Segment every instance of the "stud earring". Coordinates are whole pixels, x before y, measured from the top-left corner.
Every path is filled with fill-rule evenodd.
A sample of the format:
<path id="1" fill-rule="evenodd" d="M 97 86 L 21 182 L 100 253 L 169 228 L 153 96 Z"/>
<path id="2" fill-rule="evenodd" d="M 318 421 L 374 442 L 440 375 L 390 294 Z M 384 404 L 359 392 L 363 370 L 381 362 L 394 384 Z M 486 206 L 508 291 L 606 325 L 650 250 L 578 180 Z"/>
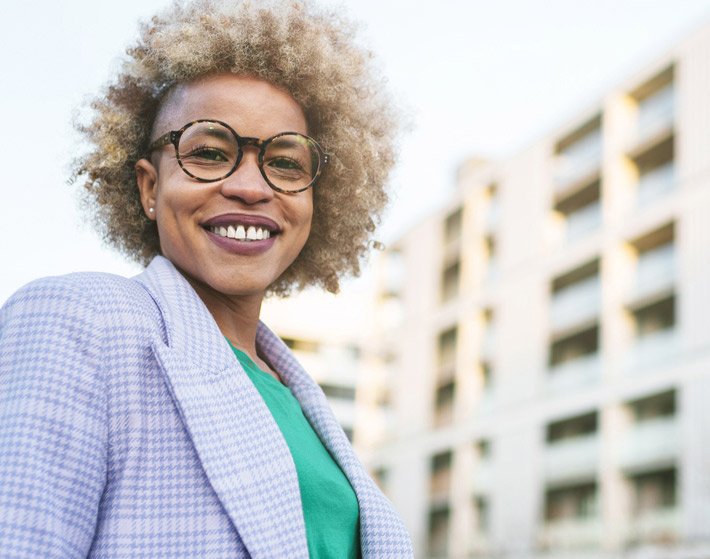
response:
<path id="1" fill-rule="evenodd" d="M 148 211 L 150 212 L 148 213 L 154 213 L 154 208 L 150 207 Z"/>

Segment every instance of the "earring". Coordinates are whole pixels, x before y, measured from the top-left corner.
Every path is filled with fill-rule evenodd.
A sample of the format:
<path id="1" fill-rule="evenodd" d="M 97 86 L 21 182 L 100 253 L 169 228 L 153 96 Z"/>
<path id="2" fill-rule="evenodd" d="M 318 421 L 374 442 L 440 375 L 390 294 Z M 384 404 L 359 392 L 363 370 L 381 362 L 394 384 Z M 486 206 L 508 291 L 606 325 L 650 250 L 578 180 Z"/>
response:
<path id="1" fill-rule="evenodd" d="M 150 207 L 148 211 L 150 212 L 148 213 L 152 213 L 150 214 L 154 213 L 154 208 Z"/>

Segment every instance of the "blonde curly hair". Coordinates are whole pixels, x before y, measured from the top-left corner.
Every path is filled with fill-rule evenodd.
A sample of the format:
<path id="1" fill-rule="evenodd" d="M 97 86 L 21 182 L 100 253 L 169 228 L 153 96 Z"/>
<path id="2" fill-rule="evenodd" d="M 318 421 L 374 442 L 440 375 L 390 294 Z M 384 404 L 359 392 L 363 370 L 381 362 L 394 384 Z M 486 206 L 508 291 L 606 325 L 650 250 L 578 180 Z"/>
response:
<path id="1" fill-rule="evenodd" d="M 145 266 L 160 250 L 157 227 L 142 211 L 135 173 L 135 163 L 146 154 L 152 128 L 163 98 L 173 85 L 213 74 L 227 72 L 258 78 L 289 91 L 304 111 L 310 134 L 333 157 L 313 190 L 314 211 L 310 238 L 295 261 L 268 290 L 280 296 L 309 285 L 318 285 L 333 293 L 339 290 L 339 279 L 348 274 L 359 275 L 361 262 L 372 244 L 370 239 L 388 199 L 385 184 L 395 160 L 394 139 L 397 135 L 399 119 L 384 85 L 385 81 L 373 66 L 371 53 L 356 43 L 354 26 L 336 13 L 299 0 L 252 1 L 244 0 L 196 0 L 189 2 L 179 1 L 141 26 L 137 43 L 127 49 L 120 73 L 91 104 L 92 115 L 89 123 L 76 125 L 91 146 L 89 151 L 74 162 L 72 178 L 84 183 L 84 203 L 106 243 Z"/>

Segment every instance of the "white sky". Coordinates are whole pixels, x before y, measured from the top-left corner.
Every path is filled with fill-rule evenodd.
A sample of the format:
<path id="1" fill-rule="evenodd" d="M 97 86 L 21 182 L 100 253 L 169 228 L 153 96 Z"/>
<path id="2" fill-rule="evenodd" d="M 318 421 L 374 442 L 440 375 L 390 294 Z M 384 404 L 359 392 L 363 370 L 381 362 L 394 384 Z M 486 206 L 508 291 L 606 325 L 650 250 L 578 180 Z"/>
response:
<path id="1" fill-rule="evenodd" d="M 419 218 L 444 203 L 453 190 L 456 165 L 470 155 L 505 158 L 597 100 L 609 88 L 662 53 L 694 29 L 710 21 L 710 0 L 440 0 L 431 3 L 408 0 L 352 0 L 340 3 L 363 24 L 363 39 L 379 56 L 395 93 L 412 115 L 415 128 L 403 144 L 401 163 L 392 180 L 397 195 L 383 227 L 383 240 L 393 239 Z M 9 2 L 4 5 L 0 55 L 0 98 L 4 127 L 0 137 L 0 161 L 3 183 L 0 207 L 0 302 L 31 278 L 83 270 L 99 270 L 131 275 L 139 270 L 101 245 L 76 212 L 75 189 L 66 184 L 68 163 L 78 146 L 71 124 L 72 113 L 106 81 L 117 67 L 116 58 L 136 35 L 137 22 L 167 3 L 163 0 L 123 0 L 119 3 L 82 0 L 37 0 L 31 3 Z"/>

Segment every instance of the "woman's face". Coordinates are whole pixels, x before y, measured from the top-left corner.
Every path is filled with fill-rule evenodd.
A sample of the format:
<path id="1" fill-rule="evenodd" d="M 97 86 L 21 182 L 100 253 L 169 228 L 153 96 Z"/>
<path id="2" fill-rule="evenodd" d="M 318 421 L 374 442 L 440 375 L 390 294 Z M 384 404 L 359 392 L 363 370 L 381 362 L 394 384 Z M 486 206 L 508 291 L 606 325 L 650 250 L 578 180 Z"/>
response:
<path id="1" fill-rule="evenodd" d="M 263 296 L 264 292 L 293 262 L 308 239 L 313 209 L 311 189 L 295 194 L 284 194 L 272 190 L 261 175 L 257 163 L 259 148 L 243 147 L 243 157 L 236 171 L 225 179 L 215 182 L 199 182 L 180 170 L 172 144 L 155 151 L 151 162 L 144 159 L 138 162 L 137 175 L 144 210 L 149 217 L 156 220 L 162 253 L 193 283 L 206 290 L 229 296 Z M 227 123 L 241 136 L 265 139 L 285 131 L 307 133 L 305 117 L 298 103 L 286 92 L 258 79 L 221 74 L 178 86 L 172 91 L 158 115 L 152 139 L 199 119 L 215 119 Z M 241 226 L 248 234 L 250 226 L 258 240 L 237 240 L 223 235 L 222 227 L 229 234 L 230 225 L 236 232 Z"/>

